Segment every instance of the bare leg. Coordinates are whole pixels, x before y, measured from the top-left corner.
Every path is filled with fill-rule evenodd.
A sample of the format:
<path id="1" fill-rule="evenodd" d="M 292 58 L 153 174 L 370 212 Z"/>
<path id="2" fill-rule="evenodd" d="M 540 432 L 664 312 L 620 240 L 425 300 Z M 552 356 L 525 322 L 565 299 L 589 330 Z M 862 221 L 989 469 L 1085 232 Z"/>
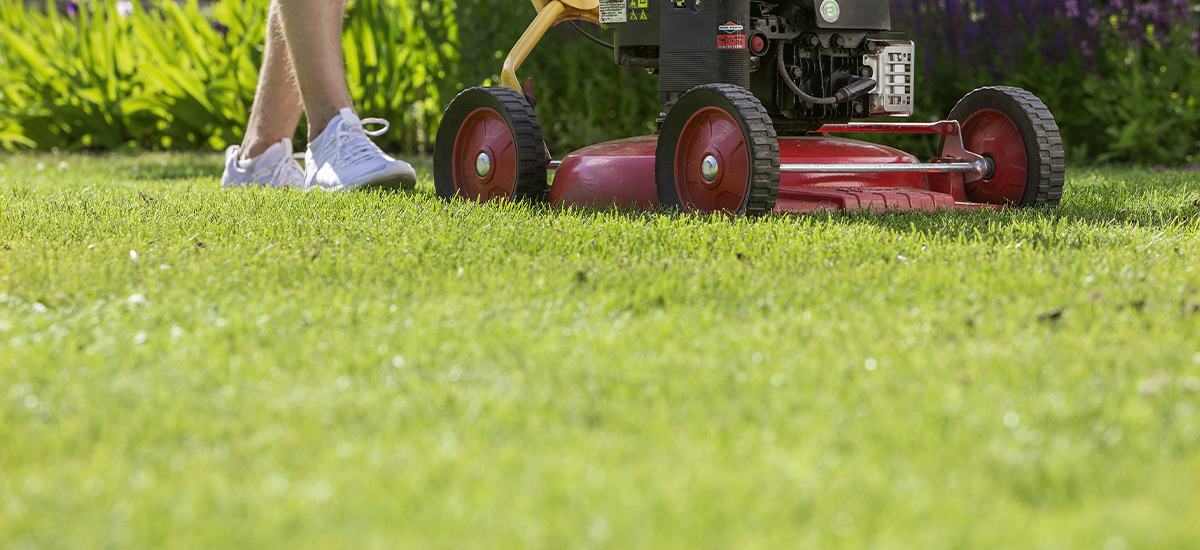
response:
<path id="1" fill-rule="evenodd" d="M 353 107 L 345 80 L 342 41 L 344 6 L 343 0 L 276 0 L 281 9 L 284 31 L 308 122 L 308 142 L 315 140 L 342 108 Z"/>
<path id="2" fill-rule="evenodd" d="M 281 16 L 279 0 L 272 0 L 269 13 L 266 43 L 263 63 L 246 133 L 241 148 L 241 159 L 248 159 L 260 155 L 269 147 L 284 138 L 293 136 L 300 118 L 302 110 L 300 90 L 297 84 L 285 37 L 283 20 Z"/>

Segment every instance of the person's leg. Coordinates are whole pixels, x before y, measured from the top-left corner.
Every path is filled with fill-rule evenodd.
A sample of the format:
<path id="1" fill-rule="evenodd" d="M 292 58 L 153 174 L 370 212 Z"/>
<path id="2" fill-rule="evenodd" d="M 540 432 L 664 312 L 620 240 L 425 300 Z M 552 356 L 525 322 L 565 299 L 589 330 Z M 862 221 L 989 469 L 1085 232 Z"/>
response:
<path id="1" fill-rule="evenodd" d="M 276 0 L 279 6 L 289 54 L 308 122 L 307 137 L 308 145 L 305 155 L 305 188 L 317 188 L 333 191 L 376 188 L 412 188 L 416 182 L 416 174 L 411 165 L 386 155 L 371 139 L 354 110 L 345 78 L 342 44 L 344 0 Z"/>
<path id="2" fill-rule="evenodd" d="M 276 0 L 281 9 L 284 32 L 308 123 L 308 141 L 312 143 L 321 133 L 342 108 L 353 108 L 345 80 L 342 44 L 344 5 L 342 0 Z"/>
<path id="3" fill-rule="evenodd" d="M 303 109 L 300 92 L 293 69 L 293 65 L 285 35 L 279 0 L 272 0 L 269 12 L 266 43 L 263 62 L 245 136 L 242 143 L 240 159 L 249 159 L 259 156 L 269 147 L 293 136 Z"/>

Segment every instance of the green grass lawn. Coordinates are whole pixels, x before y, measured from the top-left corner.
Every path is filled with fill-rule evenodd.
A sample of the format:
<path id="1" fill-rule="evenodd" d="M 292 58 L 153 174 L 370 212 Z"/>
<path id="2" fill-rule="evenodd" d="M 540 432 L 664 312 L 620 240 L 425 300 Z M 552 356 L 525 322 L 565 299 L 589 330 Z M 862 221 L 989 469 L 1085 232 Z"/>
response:
<path id="1" fill-rule="evenodd" d="M 641 548 L 1102 549 L 1195 548 L 1200 531 L 1200 173 L 1074 168 L 1060 209 L 872 215 L 773 216 L 757 220 L 444 202 L 434 197 L 427 162 L 416 193 L 337 194 L 218 189 L 218 156 L 0 156 L 0 548 Z"/>

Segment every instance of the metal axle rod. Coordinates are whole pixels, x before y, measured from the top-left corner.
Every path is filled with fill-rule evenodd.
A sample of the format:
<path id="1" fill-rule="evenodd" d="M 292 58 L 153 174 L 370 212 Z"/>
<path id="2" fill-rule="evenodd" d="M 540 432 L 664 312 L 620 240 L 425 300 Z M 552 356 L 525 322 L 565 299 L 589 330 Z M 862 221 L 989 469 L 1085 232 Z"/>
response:
<path id="1" fill-rule="evenodd" d="M 781 172 L 788 173 L 974 173 L 986 174 L 990 169 L 985 162 L 977 162 L 915 163 L 854 163 L 840 164 L 824 163 L 814 164 L 784 163 L 780 165 Z"/>
<path id="2" fill-rule="evenodd" d="M 780 165 L 781 172 L 786 173 L 970 173 L 975 172 L 983 174 L 990 172 L 990 167 L 978 162 L 951 162 L 949 163 L 902 163 L 886 164 L 878 163 L 832 164 L 824 163 L 816 164 L 784 163 Z M 554 160 L 548 163 L 547 170 L 557 170 L 562 161 Z"/>
<path id="3" fill-rule="evenodd" d="M 960 133 L 960 126 L 957 121 L 950 120 L 928 123 L 896 122 L 855 122 L 839 124 L 825 124 L 816 132 L 843 133 L 904 133 L 931 134 L 947 136 L 956 135 Z"/>

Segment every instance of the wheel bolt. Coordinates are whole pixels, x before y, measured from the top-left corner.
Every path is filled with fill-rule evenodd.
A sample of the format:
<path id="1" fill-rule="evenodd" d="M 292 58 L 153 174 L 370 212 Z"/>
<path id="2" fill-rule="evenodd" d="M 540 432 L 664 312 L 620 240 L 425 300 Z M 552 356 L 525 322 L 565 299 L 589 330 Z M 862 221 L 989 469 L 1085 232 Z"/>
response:
<path id="1" fill-rule="evenodd" d="M 717 158 L 713 155 L 709 154 L 703 159 L 701 169 L 701 174 L 706 182 L 711 183 L 716 179 L 719 171 L 719 164 Z"/>
<path id="2" fill-rule="evenodd" d="M 486 152 L 480 152 L 476 158 L 475 165 L 477 175 L 482 178 L 487 176 L 490 172 L 491 166 L 491 160 L 489 156 Z"/>

